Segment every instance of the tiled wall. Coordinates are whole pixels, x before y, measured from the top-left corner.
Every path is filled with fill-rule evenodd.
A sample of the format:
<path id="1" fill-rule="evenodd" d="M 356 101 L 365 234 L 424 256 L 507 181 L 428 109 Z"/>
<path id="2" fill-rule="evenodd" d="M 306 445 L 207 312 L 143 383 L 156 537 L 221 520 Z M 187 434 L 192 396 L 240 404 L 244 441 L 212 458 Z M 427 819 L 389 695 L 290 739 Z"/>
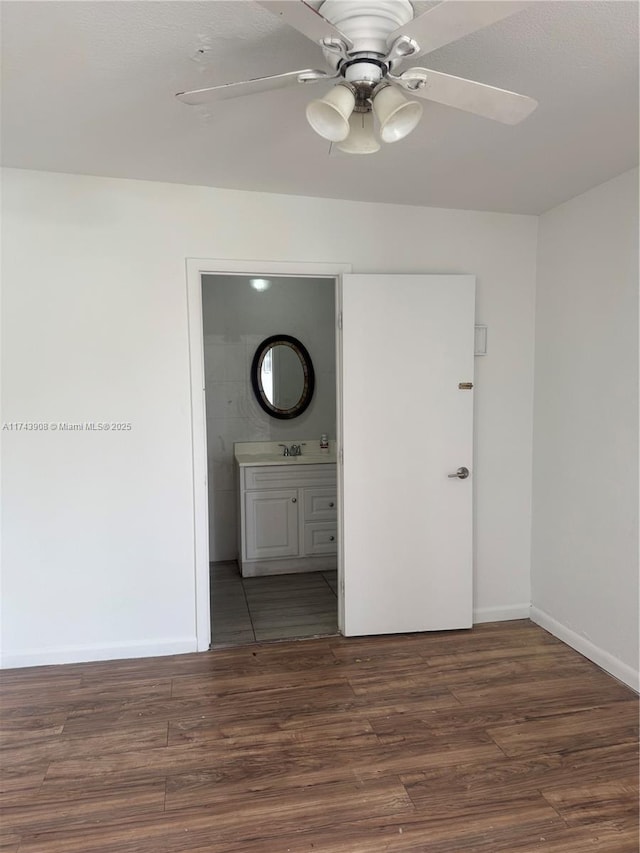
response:
<path id="1" fill-rule="evenodd" d="M 336 431 L 335 286 L 333 279 L 291 278 L 271 278 L 272 285 L 266 292 L 257 292 L 250 287 L 248 278 L 240 276 L 204 276 L 203 281 L 203 306 L 209 494 L 210 561 L 234 560 L 237 555 L 237 507 L 236 476 L 233 459 L 233 443 L 237 441 L 271 441 L 318 440 L 323 432 L 334 440 Z M 308 409 L 298 418 L 287 420 L 273 419 L 262 410 L 255 399 L 250 379 L 250 368 L 255 351 L 265 338 L 280 333 L 296 336 L 308 350 L 313 363 L 316 382 L 314 396 Z"/>

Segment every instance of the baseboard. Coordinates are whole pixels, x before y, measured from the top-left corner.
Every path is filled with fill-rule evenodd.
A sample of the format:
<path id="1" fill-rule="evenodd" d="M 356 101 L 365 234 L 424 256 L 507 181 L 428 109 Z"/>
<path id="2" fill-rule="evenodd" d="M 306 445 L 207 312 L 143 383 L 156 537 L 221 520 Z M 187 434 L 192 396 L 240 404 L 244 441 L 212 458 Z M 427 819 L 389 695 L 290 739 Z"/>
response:
<path id="1" fill-rule="evenodd" d="M 86 645 L 76 647 L 66 646 L 48 649 L 32 649 L 3 654 L 0 658 L 0 668 L 15 668 L 62 664 L 163 656 L 188 653 L 197 651 L 197 639 L 193 638 L 170 638 L 134 644 L 116 643 L 108 646 Z"/>
<path id="2" fill-rule="evenodd" d="M 531 620 L 583 655 L 604 670 L 636 691 L 640 693 L 640 673 L 628 665 L 558 621 L 544 611 L 532 605 L 530 616 Z"/>
<path id="3" fill-rule="evenodd" d="M 523 604 L 499 607 L 487 608 L 476 608 L 473 612 L 473 624 L 497 621 L 507 621 L 524 619 L 528 619 L 530 615 L 530 604 Z"/>

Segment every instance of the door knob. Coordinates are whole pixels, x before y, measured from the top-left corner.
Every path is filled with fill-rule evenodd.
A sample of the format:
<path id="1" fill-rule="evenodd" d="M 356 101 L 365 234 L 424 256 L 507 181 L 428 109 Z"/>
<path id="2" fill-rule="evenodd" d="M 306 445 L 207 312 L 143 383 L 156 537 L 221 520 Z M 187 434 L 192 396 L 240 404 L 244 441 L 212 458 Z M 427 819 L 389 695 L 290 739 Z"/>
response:
<path id="1" fill-rule="evenodd" d="M 469 476 L 469 469 L 465 467 L 460 467 L 456 472 L 452 474 L 448 474 L 448 478 L 452 478 L 465 479 Z"/>

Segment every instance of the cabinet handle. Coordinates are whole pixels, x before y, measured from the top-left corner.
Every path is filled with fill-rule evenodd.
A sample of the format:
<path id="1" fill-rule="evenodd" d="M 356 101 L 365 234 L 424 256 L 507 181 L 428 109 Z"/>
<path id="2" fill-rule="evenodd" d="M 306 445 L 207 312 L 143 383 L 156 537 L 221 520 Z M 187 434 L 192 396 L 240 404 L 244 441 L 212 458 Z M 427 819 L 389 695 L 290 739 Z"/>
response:
<path id="1" fill-rule="evenodd" d="M 293 497 L 295 498 L 292 498 L 292 503 L 296 503 L 297 502 L 297 498 Z"/>
<path id="2" fill-rule="evenodd" d="M 334 506 L 334 502 L 330 502 L 329 504 L 329 508 L 333 508 Z"/>
<path id="3" fill-rule="evenodd" d="M 329 538 L 329 541 L 333 541 L 335 540 L 335 536 L 331 535 Z"/>

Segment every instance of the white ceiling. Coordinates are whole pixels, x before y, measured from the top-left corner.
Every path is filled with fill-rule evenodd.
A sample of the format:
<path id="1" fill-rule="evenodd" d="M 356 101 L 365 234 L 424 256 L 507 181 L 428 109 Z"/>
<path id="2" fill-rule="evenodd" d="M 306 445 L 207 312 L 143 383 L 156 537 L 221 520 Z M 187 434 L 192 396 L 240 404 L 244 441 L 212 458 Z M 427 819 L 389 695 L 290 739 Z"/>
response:
<path id="1" fill-rule="evenodd" d="M 368 156 L 329 155 L 329 144 L 312 132 L 303 115 L 306 103 L 329 87 L 324 84 L 277 91 L 218 103 L 214 108 L 189 107 L 174 99 L 174 92 L 308 67 L 324 67 L 321 49 L 250 0 L 156 2 L 129 0 L 75 2 L 8 0 L 2 3 L 3 98 L 2 105 L 2 163 L 15 167 L 369 201 L 537 214 L 638 164 L 638 4 L 629 0 L 536 0 L 525 11 L 419 59 L 421 65 L 534 96 L 541 106 L 520 126 L 507 126 L 426 101 L 421 125 L 407 138 Z"/>

